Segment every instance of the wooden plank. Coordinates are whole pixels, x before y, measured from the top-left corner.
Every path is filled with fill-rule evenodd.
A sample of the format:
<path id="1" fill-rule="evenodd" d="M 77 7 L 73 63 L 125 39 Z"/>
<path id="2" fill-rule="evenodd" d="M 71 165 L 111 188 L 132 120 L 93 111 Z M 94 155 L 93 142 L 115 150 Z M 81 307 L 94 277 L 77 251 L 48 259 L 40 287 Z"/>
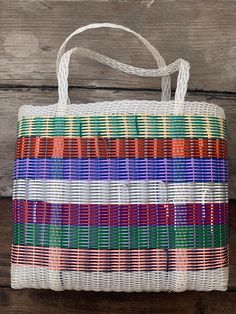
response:
<path id="1" fill-rule="evenodd" d="M 0 75 L 0 84 L 39 86 L 46 85 L 56 85 L 55 68 L 56 54 L 60 44 L 75 28 L 94 22 L 111 22 L 125 25 L 139 32 L 158 48 L 168 63 L 181 57 L 191 62 L 191 77 L 188 89 L 199 90 L 236 91 L 236 57 L 235 50 L 236 44 L 235 21 L 236 1 L 232 0 L 161 0 L 157 1 L 119 0 L 68 1 L 35 1 L 1 0 L 0 21 L 0 39 L 3 44 L 0 47 L 1 70 Z M 137 39 L 130 35 L 118 30 L 96 30 L 85 33 L 71 42 L 71 46 L 78 45 L 94 49 L 125 62 L 143 67 L 156 67 L 155 62 Z M 73 86 L 114 87 L 126 87 L 160 88 L 160 81 L 156 79 L 145 79 L 123 74 L 85 59 L 74 58 L 71 69 L 71 81 Z"/>
<path id="2" fill-rule="evenodd" d="M 44 105 L 57 102 L 57 91 L 53 88 L 39 89 L 41 88 L 17 88 L 15 89 L 7 89 L 0 91 L 0 106 L 1 110 L 0 123 L 0 162 L 1 166 L 0 175 L 0 195 L 5 196 L 10 196 L 12 191 L 12 180 L 15 140 L 17 117 L 17 113 L 20 106 L 24 104 L 39 104 Z M 234 135 L 236 132 L 236 127 L 235 123 L 236 119 L 236 108 L 235 104 L 236 98 L 236 94 L 204 93 L 189 93 L 187 98 L 191 101 L 197 100 L 215 103 L 222 106 L 225 110 L 228 122 L 229 138 L 229 148 L 230 152 L 229 156 L 230 172 L 230 198 L 236 198 L 236 138 Z M 160 93 L 153 91 L 137 91 L 107 90 L 83 89 L 73 88 L 71 91 L 71 99 L 77 103 L 96 102 L 94 101 L 121 99 L 160 99 Z"/>
<path id="3" fill-rule="evenodd" d="M 13 290 L 9 288 L 10 282 L 10 252 L 11 230 L 11 200 L 3 197 L 0 201 L 0 248 L 0 313 L 27 313 L 46 313 L 78 313 L 82 314 L 99 313 L 118 313 L 179 313 L 184 314 L 221 313 L 230 314 L 235 312 L 236 302 L 236 253 L 233 248 L 236 242 L 236 202 L 230 201 L 230 244 L 231 248 L 230 261 L 230 274 L 229 291 L 224 293 L 216 292 L 205 293 L 201 292 L 167 293 L 109 293 L 83 292 L 69 291 L 57 292 L 46 290 L 35 290 L 31 289 Z"/>
<path id="4" fill-rule="evenodd" d="M 0 287 L 5 286 L 9 286 L 10 284 L 10 252 L 12 237 L 11 216 L 11 200 L 9 199 L 0 198 L 0 249 Z M 1 294 L 0 296 L 0 301 L 1 299 Z"/>
<path id="5" fill-rule="evenodd" d="M 0 255 L 0 286 L 8 286 L 10 283 L 10 255 L 11 233 L 11 200 L 8 198 L 2 198 L 0 201 L 0 219 L 1 223 L 0 228 L 0 248 L 1 246 Z M 232 248 L 230 252 L 230 273 L 229 290 L 232 291 L 236 290 L 236 251 L 234 247 L 236 243 L 236 201 L 230 201 L 229 215 L 230 235 L 230 247 Z"/>
<path id="6" fill-rule="evenodd" d="M 9 313 L 14 314 L 19 313 L 30 314 L 35 313 L 46 314 L 67 313 L 71 314 L 75 313 L 86 314 L 122 314 L 124 313 L 131 314 L 135 313 L 140 314 L 162 313 L 189 314 L 212 314 L 219 313 L 230 314 L 235 313 L 236 301 L 236 292 L 219 293 L 215 292 L 209 293 L 190 292 L 178 293 L 109 293 L 87 292 L 79 292 L 71 291 L 59 292 L 39 290 L 12 290 L 9 288 L 0 288 L 0 311 L 5 314 Z"/>

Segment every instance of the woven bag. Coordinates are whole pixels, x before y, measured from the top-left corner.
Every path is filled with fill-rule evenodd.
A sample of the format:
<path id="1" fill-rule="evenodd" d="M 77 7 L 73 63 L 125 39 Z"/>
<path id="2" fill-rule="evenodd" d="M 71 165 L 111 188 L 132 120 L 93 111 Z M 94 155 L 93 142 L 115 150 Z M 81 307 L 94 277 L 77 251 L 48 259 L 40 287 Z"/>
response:
<path id="1" fill-rule="evenodd" d="M 19 112 L 13 195 L 13 233 L 11 283 L 13 288 L 47 288 L 55 290 L 140 291 L 226 290 L 228 281 L 228 187 L 226 127 L 224 111 L 221 107 L 203 102 L 185 102 L 190 64 L 181 58 L 167 66 L 157 50 L 141 36 L 130 29 L 114 24 L 105 23 L 89 25 L 78 29 L 65 40 L 57 54 L 59 103 L 46 106 L 22 106 Z M 75 52 L 130 74 L 149 77 L 162 77 L 162 101 L 134 100 L 110 101 L 85 104 L 71 104 L 68 95 L 68 69 L 70 57 Z M 106 27 L 123 29 L 133 34 L 142 41 L 157 62 L 158 69 L 143 69 L 124 64 L 88 49 L 76 48 L 64 52 L 68 40 L 73 36 L 87 29 Z M 174 100 L 170 100 L 170 74 L 178 70 L 177 86 Z"/>

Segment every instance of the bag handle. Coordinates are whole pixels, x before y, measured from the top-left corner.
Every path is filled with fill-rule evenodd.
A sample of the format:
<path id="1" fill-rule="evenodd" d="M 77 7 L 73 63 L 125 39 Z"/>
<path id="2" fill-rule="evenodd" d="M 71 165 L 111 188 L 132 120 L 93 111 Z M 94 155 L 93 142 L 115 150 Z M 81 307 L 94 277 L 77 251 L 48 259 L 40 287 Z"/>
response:
<path id="1" fill-rule="evenodd" d="M 75 47 L 71 49 L 64 53 L 60 60 L 59 68 L 58 73 L 58 93 L 59 97 L 58 104 L 58 108 L 57 115 L 65 115 L 68 104 L 68 84 L 69 64 L 71 55 L 75 52 L 79 52 L 83 55 L 119 70 L 141 76 L 150 77 L 158 77 L 167 76 L 179 70 L 177 81 L 177 86 L 175 94 L 175 114 L 181 114 L 183 107 L 187 90 L 187 86 L 189 78 L 189 71 L 190 67 L 188 62 L 182 59 L 178 59 L 174 62 L 166 66 L 162 67 L 158 69 L 146 69 L 134 67 L 117 61 L 108 57 L 93 51 L 87 49 Z"/>
<path id="2" fill-rule="evenodd" d="M 77 29 L 68 36 L 62 44 L 60 48 L 59 49 L 57 57 L 57 73 L 58 75 L 60 60 L 61 62 L 61 58 L 65 51 L 66 46 L 68 42 L 72 37 L 85 31 L 90 29 L 103 28 L 108 28 L 119 29 L 124 30 L 136 36 L 152 54 L 157 63 L 158 67 L 163 67 L 166 65 L 165 61 L 156 48 L 149 43 L 146 39 L 139 34 L 132 30 L 124 26 L 111 23 L 94 23 L 86 26 L 81 27 Z M 162 93 L 161 100 L 165 101 L 169 101 L 171 97 L 171 80 L 169 75 L 162 77 Z M 68 98 L 68 103 L 70 102 Z"/>

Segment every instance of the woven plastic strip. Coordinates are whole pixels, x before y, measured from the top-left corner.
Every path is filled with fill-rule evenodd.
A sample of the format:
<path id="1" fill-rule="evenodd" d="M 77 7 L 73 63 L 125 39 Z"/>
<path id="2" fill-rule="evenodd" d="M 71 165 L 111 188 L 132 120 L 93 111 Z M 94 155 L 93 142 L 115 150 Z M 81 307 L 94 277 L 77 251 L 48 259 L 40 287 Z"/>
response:
<path id="1" fill-rule="evenodd" d="M 61 59 L 65 51 L 66 46 L 69 40 L 74 36 L 86 30 L 98 28 L 106 28 L 121 29 L 132 34 L 137 37 L 150 52 L 154 58 L 158 66 L 161 67 L 166 66 L 165 60 L 163 58 L 160 54 L 158 50 L 153 46 L 143 37 L 139 34 L 132 30 L 128 28 L 123 26 L 110 23 L 95 23 L 80 28 L 76 30 L 68 36 L 64 42 L 61 46 L 58 52 L 57 60 L 56 65 L 57 63 L 57 73 L 58 75 Z M 161 99 L 164 101 L 169 101 L 171 95 L 170 76 L 169 75 L 162 77 L 162 95 Z M 112 59 L 105 57 L 104 59 L 101 54 L 97 54 L 87 49 L 80 48 L 80 53 L 88 57 L 89 57 L 91 53 L 92 58 L 96 58 L 95 54 L 96 55 L 102 57 L 103 61 Z M 70 103 L 69 96 L 67 102 Z M 121 65 L 123 63 L 118 63 Z M 127 68 L 127 65 L 124 67 Z"/>
<path id="2" fill-rule="evenodd" d="M 222 139 L 192 139 L 160 139 L 156 138 L 152 139 L 148 138 L 141 138 L 125 139 L 121 138 L 117 139 L 97 137 L 86 138 L 82 137 L 68 137 L 59 136 L 55 137 L 22 137 L 17 140 L 16 158 L 110 158 L 108 159 L 117 158 L 218 158 L 227 160 L 227 142 Z"/>
<path id="3" fill-rule="evenodd" d="M 228 189 L 227 140 L 224 110 L 217 105 L 200 102 L 185 102 L 190 65 L 185 60 L 179 59 L 167 66 L 158 51 L 140 35 L 122 26 L 105 23 L 89 25 L 78 29 L 67 38 L 59 50 L 57 62 L 58 91 L 59 97 L 58 103 L 46 106 L 23 106 L 19 112 L 13 195 L 13 233 L 11 283 L 13 288 L 48 288 L 56 290 L 133 291 L 143 291 L 226 290 L 228 281 Z M 68 92 L 69 57 L 75 52 L 127 73 L 141 76 L 162 77 L 162 101 L 130 100 L 108 101 L 91 104 L 70 104 Z M 71 37 L 86 30 L 101 27 L 108 27 L 124 29 L 139 38 L 152 54 L 158 65 L 158 69 L 144 69 L 125 64 L 96 52 L 80 47 L 65 52 L 66 44 Z M 179 71 L 174 101 L 170 99 L 170 74 Z"/>

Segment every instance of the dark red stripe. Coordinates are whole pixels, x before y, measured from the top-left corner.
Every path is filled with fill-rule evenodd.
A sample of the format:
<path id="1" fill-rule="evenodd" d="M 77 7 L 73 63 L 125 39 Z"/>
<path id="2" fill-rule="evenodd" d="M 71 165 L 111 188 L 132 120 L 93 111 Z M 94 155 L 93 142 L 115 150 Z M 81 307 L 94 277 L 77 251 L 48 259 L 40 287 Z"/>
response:
<path id="1" fill-rule="evenodd" d="M 157 226 L 174 225 L 178 226 L 197 225 L 211 225 L 226 224 L 228 220 L 228 205 L 225 203 L 191 204 L 142 204 L 116 205 L 74 204 L 54 204 L 38 201 L 13 200 L 13 213 L 14 223 L 33 223 L 59 225 L 98 226 L 142 226 L 153 225 Z"/>

